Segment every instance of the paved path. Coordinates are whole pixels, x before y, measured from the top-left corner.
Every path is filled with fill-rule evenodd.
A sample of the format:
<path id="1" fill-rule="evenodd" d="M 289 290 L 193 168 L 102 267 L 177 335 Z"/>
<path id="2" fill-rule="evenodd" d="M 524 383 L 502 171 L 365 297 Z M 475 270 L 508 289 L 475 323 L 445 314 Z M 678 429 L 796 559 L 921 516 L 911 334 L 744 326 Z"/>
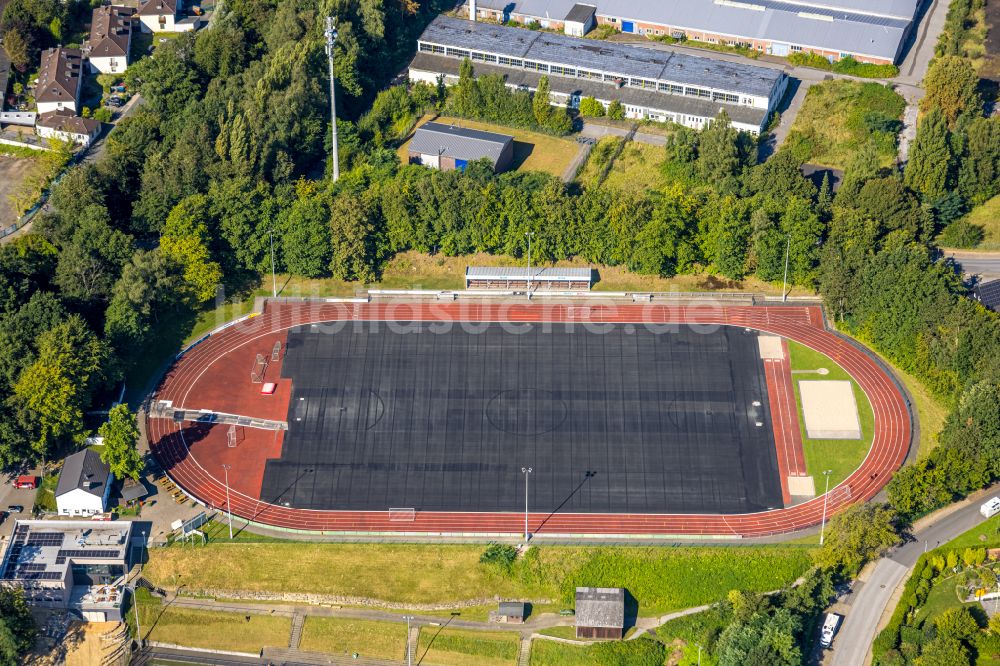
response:
<path id="1" fill-rule="evenodd" d="M 945 250 L 944 255 L 953 259 L 961 266 L 962 272 L 968 276 L 978 275 L 982 280 L 1000 279 L 1000 252 L 985 252 L 950 250 Z"/>
<path id="2" fill-rule="evenodd" d="M 984 520 L 978 509 L 985 499 L 1000 492 L 1000 483 L 977 493 L 965 500 L 937 512 L 918 522 L 915 527 L 913 540 L 896 549 L 877 563 L 864 581 L 859 581 L 847 602 L 848 607 L 843 626 L 834 643 L 834 649 L 824 663 L 833 666 L 858 666 L 868 662 L 867 656 L 880 624 L 879 619 L 891 611 L 890 602 L 898 586 L 903 582 L 921 554 L 942 544 L 971 529 Z"/>
<path id="3" fill-rule="evenodd" d="M 629 135 L 631 129 L 585 122 L 579 136 L 583 137 L 597 139 L 607 136 L 614 136 L 625 137 Z M 659 146 L 666 146 L 666 137 L 661 135 L 647 133 L 637 130 L 632 140 L 642 143 Z"/>

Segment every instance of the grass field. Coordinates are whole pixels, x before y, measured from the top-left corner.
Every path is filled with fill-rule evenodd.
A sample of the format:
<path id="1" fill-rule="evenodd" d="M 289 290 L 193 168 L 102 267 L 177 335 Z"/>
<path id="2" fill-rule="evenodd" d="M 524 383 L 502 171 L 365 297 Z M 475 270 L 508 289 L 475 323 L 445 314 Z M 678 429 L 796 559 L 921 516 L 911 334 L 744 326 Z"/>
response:
<path id="1" fill-rule="evenodd" d="M 581 147 L 572 140 L 510 127 L 470 120 L 442 116 L 432 119 L 436 122 L 514 136 L 514 152 L 512 170 L 529 171 L 543 171 L 558 177 L 562 176 Z M 396 150 L 402 164 L 406 164 L 408 160 L 408 140 Z M 422 125 L 433 118 L 426 116 L 418 121 L 417 126 Z"/>
<path id="2" fill-rule="evenodd" d="M 310 616 L 305 620 L 300 648 L 307 651 L 320 652 L 338 655 L 349 655 L 357 653 L 364 657 L 399 660 L 405 656 L 406 636 L 406 624 L 397 623 Z"/>
<path id="3" fill-rule="evenodd" d="M 871 405 L 866 395 L 848 373 L 826 356 L 794 341 L 788 341 L 792 371 L 811 370 L 825 368 L 829 371 L 827 375 L 813 374 L 792 374 L 793 384 L 808 473 L 813 476 L 818 494 L 823 492 L 825 481 L 822 474 L 823 470 L 832 470 L 829 480 L 831 488 L 843 481 L 862 463 L 870 448 L 874 432 L 874 417 Z M 863 437 L 859 440 L 834 439 L 830 440 L 810 439 L 807 435 L 802 411 L 799 380 L 851 380 L 858 409 L 858 414 Z"/>
<path id="4" fill-rule="evenodd" d="M 519 649 L 519 635 L 512 632 L 494 632 L 472 631 L 431 627 L 422 627 L 419 634 L 416 656 L 417 663 L 428 666 L 465 666 L 470 663 L 479 666 L 512 666 L 516 663 Z"/>
<path id="5" fill-rule="evenodd" d="M 980 244 L 974 249 L 988 251 L 1000 250 L 1000 194 L 981 205 L 974 208 L 967 216 L 968 222 L 983 229 L 984 237 Z"/>
<path id="6" fill-rule="evenodd" d="M 801 161 L 840 169 L 844 169 L 858 149 L 869 139 L 876 142 L 882 165 L 889 166 L 894 163 L 897 153 L 896 133 L 881 129 L 901 119 L 905 105 L 904 99 L 890 88 L 877 83 L 865 83 L 849 80 L 838 79 L 812 85 L 792 126 L 783 149 L 792 150 Z"/>
<path id="7" fill-rule="evenodd" d="M 35 511 L 42 511 L 57 512 L 57 507 L 55 493 L 58 483 L 59 473 L 46 475 L 42 480 L 36 492 L 34 507 Z"/>
<path id="8" fill-rule="evenodd" d="M 5 228 L 17 221 L 18 217 L 30 208 L 50 181 L 68 160 L 69 155 L 62 152 L 36 151 L 0 145 L 0 228 Z"/>
<path id="9" fill-rule="evenodd" d="M 576 585 L 624 587 L 637 599 L 640 615 L 653 615 L 715 601 L 731 589 L 772 590 L 787 585 L 810 566 L 810 548 L 800 546 L 640 548 L 590 547 L 541 547 L 517 562 L 509 576 L 479 564 L 481 545 L 324 544 L 305 543 L 211 544 L 205 547 L 152 549 L 143 575 L 168 590 L 184 586 L 185 594 L 197 594 L 204 590 L 252 591 L 322 594 L 359 597 L 417 605 L 502 597 L 528 600 L 551 606 L 571 607 Z"/>
<path id="10" fill-rule="evenodd" d="M 530 659 L 530 666 L 603 666 L 607 664 L 643 664 L 662 663 L 664 659 L 664 650 L 660 643 L 649 638 L 642 637 L 632 641 L 604 641 L 585 646 L 580 646 L 542 639 L 532 640 Z M 677 663 L 671 660 L 670 664 Z"/>
<path id="11" fill-rule="evenodd" d="M 630 193 L 642 193 L 648 190 L 662 189 L 667 183 L 663 168 L 666 157 L 665 148 L 633 141 L 627 144 L 615 162 L 603 184 L 607 188 Z"/>
<path id="12" fill-rule="evenodd" d="M 588 666 L 595 663 L 588 651 L 587 646 L 576 646 L 555 641 L 540 639 L 534 639 L 531 646 L 530 666 Z"/>
<path id="13" fill-rule="evenodd" d="M 198 648 L 257 653 L 263 647 L 287 647 L 291 627 L 291 618 L 267 615 L 249 615 L 249 622 L 244 614 L 184 609 L 164 604 L 144 590 L 139 589 L 139 610 L 143 639 Z M 129 612 L 129 621 L 134 629 L 135 613 Z"/>

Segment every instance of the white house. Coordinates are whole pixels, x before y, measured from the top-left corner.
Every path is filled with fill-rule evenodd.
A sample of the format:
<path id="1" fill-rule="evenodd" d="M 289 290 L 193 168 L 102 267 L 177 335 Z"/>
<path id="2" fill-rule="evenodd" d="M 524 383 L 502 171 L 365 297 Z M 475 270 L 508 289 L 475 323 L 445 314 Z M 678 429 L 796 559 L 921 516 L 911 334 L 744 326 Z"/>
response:
<path id="1" fill-rule="evenodd" d="M 196 16 L 187 16 L 184 11 L 183 0 L 146 0 L 140 7 L 137 13 L 140 21 L 141 30 L 145 33 L 170 32 L 186 32 L 199 29 L 202 17 Z"/>
<path id="2" fill-rule="evenodd" d="M 48 49 L 42 53 L 35 100 L 39 114 L 55 111 L 68 111 L 76 114 L 82 83 L 82 52 L 78 49 L 57 47 Z"/>
<path id="3" fill-rule="evenodd" d="M 107 506 L 113 478 L 109 468 L 100 458 L 99 454 L 88 448 L 65 458 L 55 495 L 59 515 L 68 516 L 88 516 L 105 512 Z"/>
<path id="4" fill-rule="evenodd" d="M 131 44 L 134 9 L 128 7 L 102 6 L 93 10 L 91 30 L 86 49 L 89 63 L 92 71 L 100 73 L 122 73 L 127 69 Z"/>
<path id="5" fill-rule="evenodd" d="M 101 133 L 102 123 L 97 120 L 75 116 L 67 111 L 54 111 L 38 115 L 35 126 L 36 134 L 44 138 L 52 138 L 77 144 L 82 147 L 88 147 Z"/>

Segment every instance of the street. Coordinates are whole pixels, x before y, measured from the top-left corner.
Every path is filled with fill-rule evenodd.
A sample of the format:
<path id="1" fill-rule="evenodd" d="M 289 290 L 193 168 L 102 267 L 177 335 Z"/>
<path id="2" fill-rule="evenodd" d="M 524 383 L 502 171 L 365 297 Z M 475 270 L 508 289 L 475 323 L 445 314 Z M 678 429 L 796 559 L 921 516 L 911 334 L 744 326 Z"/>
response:
<path id="1" fill-rule="evenodd" d="M 954 259 L 960 266 L 966 277 L 978 276 L 983 281 L 987 281 L 1000 278 L 1000 252 L 989 252 L 955 251 L 949 250 L 944 252 L 946 257 Z"/>
<path id="2" fill-rule="evenodd" d="M 859 666 L 868 662 L 868 653 L 879 628 L 879 621 L 888 606 L 898 585 L 903 582 L 921 554 L 951 540 L 981 523 L 985 519 L 979 512 L 980 505 L 988 498 L 1000 493 L 1000 483 L 977 493 L 957 505 L 961 507 L 955 510 L 944 509 L 938 512 L 939 517 L 928 516 L 929 523 L 914 532 L 913 540 L 892 551 L 875 566 L 867 580 L 857 582 L 846 604 L 848 608 L 842 628 L 834 640 L 833 649 L 822 662 L 831 666 Z"/>

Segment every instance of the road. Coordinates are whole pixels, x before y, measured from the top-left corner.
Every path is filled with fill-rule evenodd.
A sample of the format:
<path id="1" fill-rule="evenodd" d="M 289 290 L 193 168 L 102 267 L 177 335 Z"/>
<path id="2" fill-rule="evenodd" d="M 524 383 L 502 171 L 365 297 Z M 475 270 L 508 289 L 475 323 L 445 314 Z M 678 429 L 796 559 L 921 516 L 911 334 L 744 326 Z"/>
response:
<path id="1" fill-rule="evenodd" d="M 902 583 L 922 553 L 949 541 L 982 522 L 983 518 L 978 509 L 986 498 L 1000 494 L 1000 483 L 986 490 L 981 491 L 953 507 L 938 512 L 937 517 L 930 516 L 925 524 L 915 531 L 912 540 L 892 551 L 876 565 L 866 581 L 856 583 L 849 599 L 845 602 L 848 607 L 843 626 L 834 643 L 834 648 L 823 662 L 831 666 L 859 666 L 865 662 L 881 618 L 888 606 L 898 585 Z"/>
<path id="2" fill-rule="evenodd" d="M 945 256 L 954 259 L 960 266 L 964 274 L 969 277 L 977 276 L 984 281 L 995 279 L 1000 279 L 1000 252 L 975 252 L 946 250 Z"/>

